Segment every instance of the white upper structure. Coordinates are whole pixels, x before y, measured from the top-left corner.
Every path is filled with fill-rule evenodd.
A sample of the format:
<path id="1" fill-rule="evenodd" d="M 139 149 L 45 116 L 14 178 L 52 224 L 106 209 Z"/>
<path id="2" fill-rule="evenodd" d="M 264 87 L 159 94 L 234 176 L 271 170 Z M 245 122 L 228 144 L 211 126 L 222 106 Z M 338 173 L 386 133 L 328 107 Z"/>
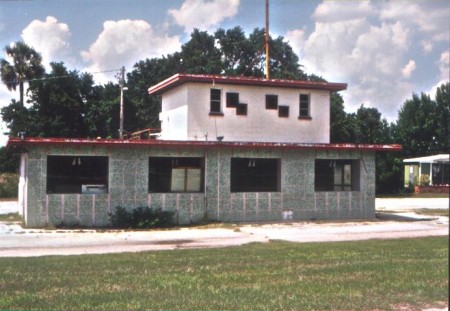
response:
<path id="1" fill-rule="evenodd" d="M 149 94 L 157 94 L 162 95 L 162 110 L 160 114 L 161 128 L 161 140 L 212 140 L 260 142 L 314 143 L 330 143 L 330 92 L 345 90 L 348 85 L 341 83 L 330 83 L 290 80 L 273 80 L 243 77 L 231 77 L 208 75 L 177 74 L 148 89 Z"/>

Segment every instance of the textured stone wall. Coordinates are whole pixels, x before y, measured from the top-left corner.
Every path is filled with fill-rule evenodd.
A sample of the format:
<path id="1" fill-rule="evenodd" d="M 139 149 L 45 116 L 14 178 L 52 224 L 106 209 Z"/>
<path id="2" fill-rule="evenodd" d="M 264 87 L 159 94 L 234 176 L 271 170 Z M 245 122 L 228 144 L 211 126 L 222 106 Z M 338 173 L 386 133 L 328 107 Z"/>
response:
<path id="1" fill-rule="evenodd" d="M 28 227 L 39 227 L 65 225 L 79 225 L 89 227 L 99 227 L 108 225 L 109 215 L 118 205 L 130 209 L 142 206 L 147 206 L 176 212 L 176 219 L 179 224 L 195 223 L 205 219 L 224 221 L 265 221 L 335 219 L 369 219 L 375 217 L 375 165 L 373 152 L 345 151 L 334 151 L 255 149 L 165 149 L 146 146 L 125 148 L 121 147 L 90 146 L 86 147 L 73 145 L 73 147 L 33 147 L 29 149 L 27 165 L 27 202 L 26 223 Z M 46 194 L 47 155 L 109 156 L 109 192 L 105 194 Z M 148 160 L 150 156 L 196 156 L 205 158 L 205 189 L 203 193 L 148 193 Z M 230 157 L 269 158 L 281 158 L 281 192 L 244 193 L 230 193 Z M 328 159 L 361 159 L 360 178 L 361 184 L 360 191 L 326 192 L 314 192 L 314 162 L 315 158 Z"/>

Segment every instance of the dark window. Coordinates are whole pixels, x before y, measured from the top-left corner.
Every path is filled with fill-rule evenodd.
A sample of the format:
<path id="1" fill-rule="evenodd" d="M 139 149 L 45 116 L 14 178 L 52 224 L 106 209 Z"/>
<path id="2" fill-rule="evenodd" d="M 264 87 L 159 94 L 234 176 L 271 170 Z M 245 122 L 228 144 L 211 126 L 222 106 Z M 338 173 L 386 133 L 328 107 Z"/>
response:
<path id="1" fill-rule="evenodd" d="M 236 114 L 239 115 L 247 115 L 247 104 L 246 104 L 241 103 L 237 105 L 236 110 Z"/>
<path id="2" fill-rule="evenodd" d="M 47 156 L 47 193 L 78 193 L 95 194 L 108 192 L 108 157 L 100 156 Z"/>
<path id="3" fill-rule="evenodd" d="M 221 114 L 221 90 L 219 89 L 211 89 L 210 92 L 210 113 L 217 114 Z"/>
<path id="4" fill-rule="evenodd" d="M 266 109 L 270 109 L 275 110 L 278 108 L 278 96 L 276 95 L 266 95 Z"/>
<path id="5" fill-rule="evenodd" d="M 278 116 L 281 117 L 289 117 L 289 106 L 281 106 L 281 104 L 278 108 Z"/>
<path id="6" fill-rule="evenodd" d="M 315 191 L 359 191 L 359 160 L 324 160 L 320 159 L 315 161 Z"/>
<path id="7" fill-rule="evenodd" d="M 238 106 L 239 104 L 239 93 L 226 93 L 226 107 L 230 108 L 234 108 Z"/>
<path id="8" fill-rule="evenodd" d="M 231 169 L 230 192 L 275 192 L 280 191 L 280 159 L 243 158 L 231 158 Z"/>
<path id="9" fill-rule="evenodd" d="M 199 192 L 203 191 L 204 162 L 203 158 L 191 157 L 149 157 L 149 192 L 153 193 L 184 192 Z"/>
<path id="10" fill-rule="evenodd" d="M 300 94 L 299 114 L 299 118 L 310 118 L 310 95 L 308 94 Z"/>

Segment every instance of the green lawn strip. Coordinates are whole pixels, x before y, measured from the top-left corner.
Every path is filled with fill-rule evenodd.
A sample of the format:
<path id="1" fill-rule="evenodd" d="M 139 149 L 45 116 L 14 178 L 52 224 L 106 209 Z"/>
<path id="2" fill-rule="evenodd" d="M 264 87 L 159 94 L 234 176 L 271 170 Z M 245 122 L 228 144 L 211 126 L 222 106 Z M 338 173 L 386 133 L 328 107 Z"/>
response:
<path id="1" fill-rule="evenodd" d="M 0 214 L 0 221 L 13 222 L 19 222 L 23 221 L 23 217 L 18 213 L 10 213 L 6 214 Z"/>
<path id="2" fill-rule="evenodd" d="M 192 310 L 354 310 L 395 309 L 399 304 L 420 307 L 448 301 L 448 237 L 328 243 L 292 243 L 275 241 L 267 244 L 256 244 L 220 249 L 199 249 L 100 255 L 66 256 L 54 256 L 30 258 L 0 258 L 0 309 L 76 309 L 103 310 L 107 309 Z"/>

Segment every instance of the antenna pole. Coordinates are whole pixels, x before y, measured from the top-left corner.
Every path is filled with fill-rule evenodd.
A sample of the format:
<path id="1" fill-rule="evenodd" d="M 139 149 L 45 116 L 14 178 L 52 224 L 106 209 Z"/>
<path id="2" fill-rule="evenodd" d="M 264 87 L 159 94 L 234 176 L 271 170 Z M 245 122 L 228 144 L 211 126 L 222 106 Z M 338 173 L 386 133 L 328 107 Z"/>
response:
<path id="1" fill-rule="evenodd" d="M 269 0 L 266 0 L 265 3 L 265 15 L 266 19 L 265 32 L 265 39 L 266 59 L 266 67 L 265 65 L 266 73 L 266 79 L 270 79 L 269 66 L 269 59 L 270 61 L 269 52 Z"/>

